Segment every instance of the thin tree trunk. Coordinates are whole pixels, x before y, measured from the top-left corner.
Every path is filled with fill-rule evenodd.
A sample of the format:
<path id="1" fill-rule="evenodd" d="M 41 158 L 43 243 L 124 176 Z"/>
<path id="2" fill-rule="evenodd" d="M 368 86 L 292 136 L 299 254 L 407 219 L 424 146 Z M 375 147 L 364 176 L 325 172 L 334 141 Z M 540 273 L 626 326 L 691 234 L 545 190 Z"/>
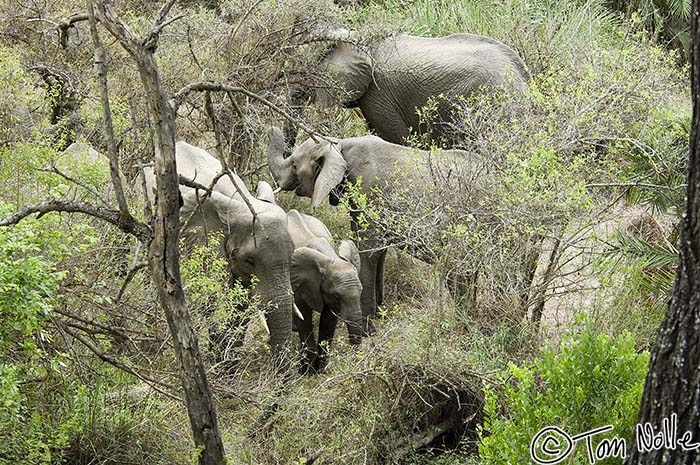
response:
<path id="1" fill-rule="evenodd" d="M 157 197 L 152 240 L 149 248 L 148 261 L 173 340 L 185 401 L 196 447 L 200 448 L 199 465 L 225 465 L 224 451 L 210 389 L 199 350 L 198 339 L 193 329 L 190 316 L 186 306 L 179 265 L 179 182 L 175 159 L 175 112 L 162 88 L 159 72 L 154 55 L 158 33 L 166 23 L 165 19 L 175 0 L 170 0 L 161 10 L 158 18 L 145 40 L 139 40 L 111 9 L 108 1 L 104 0 L 96 5 L 101 22 L 129 53 L 137 64 L 153 123 L 155 158 L 156 192 Z"/>
<path id="2" fill-rule="evenodd" d="M 691 443 L 700 443 L 700 177 L 700 0 L 693 0 L 691 19 L 691 87 L 693 99 L 693 111 L 686 204 L 686 213 L 683 219 L 679 245 L 680 261 L 676 274 L 673 294 L 658 334 L 646 380 L 638 421 L 641 426 L 648 422 L 657 433 L 661 431 L 664 420 L 672 423 L 677 420 L 676 438 L 681 439 L 687 431 L 692 435 Z M 685 450 L 679 443 L 674 450 L 665 445 L 647 452 L 646 437 L 636 435 L 626 464 L 700 464 L 699 449 Z"/>

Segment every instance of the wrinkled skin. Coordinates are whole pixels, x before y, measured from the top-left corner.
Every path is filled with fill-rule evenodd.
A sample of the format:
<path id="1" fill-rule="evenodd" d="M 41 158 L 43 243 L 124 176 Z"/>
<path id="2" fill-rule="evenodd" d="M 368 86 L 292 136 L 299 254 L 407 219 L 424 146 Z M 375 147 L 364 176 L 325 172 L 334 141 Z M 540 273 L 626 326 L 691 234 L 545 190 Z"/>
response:
<path id="1" fill-rule="evenodd" d="M 274 357 L 281 357 L 291 341 L 291 330 L 293 303 L 290 274 L 293 245 L 288 231 L 286 213 L 278 206 L 268 201 L 258 199 L 249 192 L 240 178 L 234 177 L 243 194 L 256 212 L 257 218 L 253 222 L 253 215 L 228 177 L 223 175 L 218 181 L 209 197 L 202 201 L 205 191 L 180 185 L 183 203 L 180 212 L 181 221 L 186 224 L 184 235 L 186 244 L 192 245 L 203 242 L 208 234 L 219 231 L 225 234 L 220 247 L 228 262 L 233 279 L 240 279 L 244 285 L 251 286 L 253 275 L 258 280 L 252 292 L 259 297 L 265 313 L 270 335 L 270 343 Z M 207 188 L 221 169 L 219 161 L 207 152 L 184 142 L 177 142 L 176 147 L 176 158 L 178 174 Z M 148 192 L 153 193 L 152 186 L 155 180 L 151 169 L 147 168 L 145 174 Z M 262 198 L 269 188 L 262 187 Z"/>
<path id="2" fill-rule="evenodd" d="M 364 49 L 346 42 L 339 42 L 326 60 L 328 70 L 345 91 L 339 103 L 348 108 L 359 107 L 372 130 L 384 140 L 400 144 L 412 133 L 425 133 L 428 129 L 421 126 L 416 109 L 424 107 L 430 98 L 442 95 L 447 98 L 460 95 L 469 96 L 476 92 L 491 87 L 502 86 L 517 94 L 527 91 L 527 75 L 524 63 L 514 51 L 498 41 L 471 34 L 456 34 L 445 37 L 428 38 L 405 35 L 392 36 L 373 46 Z M 450 117 L 449 106 L 444 103 L 437 108 L 438 121 L 448 121 Z M 320 92 L 316 99 L 323 107 L 333 102 L 333 97 L 327 92 Z M 433 139 L 443 134 L 438 123 L 429 129 Z"/>
<path id="3" fill-rule="evenodd" d="M 387 142 L 373 135 L 343 139 L 317 140 L 309 139 L 294 149 L 291 156 L 285 159 L 281 149 L 282 131 L 273 127 L 269 133 L 270 141 L 268 167 L 282 190 L 294 190 L 298 196 L 310 197 L 312 209 L 328 198 L 332 205 L 337 205 L 348 184 L 356 184 L 361 179 L 361 191 L 371 198 L 378 189 L 387 194 L 397 189 L 410 190 L 415 186 L 431 186 L 434 182 L 433 176 L 436 169 L 444 170 L 442 175 L 449 176 L 453 173 L 468 173 L 469 179 L 462 175 L 465 185 L 470 185 L 474 192 L 485 187 L 482 179 L 487 177 L 486 166 L 481 158 L 459 150 L 444 150 L 431 152 L 410 148 Z M 383 272 L 386 248 L 369 252 L 360 252 L 361 263 L 360 276 L 363 288 L 361 302 L 366 331 L 371 331 L 371 320 L 383 299 Z M 370 246 L 370 250 L 378 248 L 375 244 Z"/>
<path id="4" fill-rule="evenodd" d="M 303 372 L 315 372 L 322 370 L 326 362 L 327 351 L 332 341 L 337 323 L 339 318 L 346 323 L 351 344 L 358 344 L 363 334 L 362 313 L 360 304 L 362 287 L 358 273 L 360 266 L 360 259 L 357 249 L 352 241 L 342 241 L 337 253 L 330 243 L 332 236 L 323 223 L 311 216 L 302 214 L 295 210 L 290 210 L 287 214 L 289 229 L 295 248 L 292 261 L 291 278 L 295 301 L 303 316 L 303 321 L 296 314 L 294 318 L 302 344 Z M 312 317 L 313 309 L 321 313 L 317 343 L 314 336 Z"/>

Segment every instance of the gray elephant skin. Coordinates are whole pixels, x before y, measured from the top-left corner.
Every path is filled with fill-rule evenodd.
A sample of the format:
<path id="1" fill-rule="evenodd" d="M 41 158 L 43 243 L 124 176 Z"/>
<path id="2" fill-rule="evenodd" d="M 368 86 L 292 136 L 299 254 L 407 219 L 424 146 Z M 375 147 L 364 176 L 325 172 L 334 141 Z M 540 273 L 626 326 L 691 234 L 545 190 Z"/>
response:
<path id="1" fill-rule="evenodd" d="M 524 62 L 513 50 L 498 41 L 481 36 L 463 33 L 437 38 L 416 37 L 402 34 L 390 37 L 373 46 L 362 48 L 347 41 L 352 36 L 345 33 L 345 42 L 339 42 L 326 59 L 328 70 L 345 91 L 344 99 L 340 103 L 349 108 L 359 107 L 371 129 L 384 140 L 399 144 L 412 132 L 419 133 L 426 132 L 427 128 L 422 127 L 416 110 L 425 106 L 431 97 L 452 98 L 460 95 L 468 96 L 491 87 L 504 87 L 517 94 L 527 91 L 527 74 Z M 432 136 L 441 136 L 439 121 L 450 121 L 450 106 L 443 100 L 437 109 L 438 123 L 428 130 Z M 327 105 L 331 96 L 323 92 L 316 97 L 322 105 Z"/>
<path id="2" fill-rule="evenodd" d="M 232 174 L 240 190 L 240 194 L 228 176 L 220 177 L 208 198 L 203 190 L 180 185 L 183 204 L 180 211 L 181 222 L 185 225 L 184 232 L 186 244 L 203 243 L 207 234 L 221 231 L 224 235 L 220 247 L 228 262 L 232 277 L 240 279 L 245 286 L 252 286 L 252 277 L 257 276 L 257 282 L 252 292 L 259 297 L 270 333 L 270 341 L 273 357 L 281 357 L 291 341 L 293 304 L 293 296 L 290 277 L 293 244 L 288 231 L 286 213 L 278 205 L 257 198 L 248 191 L 240 178 Z M 207 188 L 222 169 L 220 162 L 207 151 L 184 142 L 177 142 L 176 147 L 176 159 L 178 174 Z M 144 169 L 148 193 L 152 196 L 155 179 L 151 168 Z M 255 221 L 252 213 L 242 197 L 243 195 L 255 212 Z"/>
<path id="3" fill-rule="evenodd" d="M 339 319 L 346 323 L 350 342 L 355 345 L 360 343 L 363 332 L 361 301 L 362 286 L 359 278 L 360 258 L 356 247 L 352 241 L 346 240 L 341 242 L 337 252 L 331 244 L 332 236 L 323 223 L 314 217 L 300 213 L 296 210 L 291 210 L 287 213 L 289 229 L 295 248 L 292 259 L 291 278 L 296 303 L 304 319 L 302 321 L 295 313 L 294 318 L 302 344 L 302 369 L 306 372 L 320 372 L 326 364 L 327 351 L 333 339 L 336 327 Z M 314 336 L 312 310 L 320 311 L 320 316 L 317 342 Z"/>
<path id="4" fill-rule="evenodd" d="M 360 191 L 372 198 L 379 189 L 385 195 L 399 190 L 410 191 L 421 185 L 425 196 L 435 181 L 434 176 L 459 176 L 462 183 L 469 185 L 472 195 L 480 196 L 479 191 L 487 188 L 488 168 L 483 158 L 460 150 L 442 150 L 431 152 L 390 143 L 372 135 L 342 139 L 309 139 L 294 149 L 291 157 L 283 158 L 284 137 L 281 130 L 273 127 L 269 133 L 270 142 L 268 166 L 281 189 L 288 191 L 294 190 L 298 196 L 311 197 L 311 208 L 317 207 L 327 197 L 332 205 L 337 205 L 348 184 L 357 184 L 361 178 Z M 373 244 L 374 251 L 360 254 L 361 260 L 360 275 L 363 288 L 361 303 L 366 330 L 371 330 L 370 320 L 383 300 L 383 271 L 386 249 Z"/>

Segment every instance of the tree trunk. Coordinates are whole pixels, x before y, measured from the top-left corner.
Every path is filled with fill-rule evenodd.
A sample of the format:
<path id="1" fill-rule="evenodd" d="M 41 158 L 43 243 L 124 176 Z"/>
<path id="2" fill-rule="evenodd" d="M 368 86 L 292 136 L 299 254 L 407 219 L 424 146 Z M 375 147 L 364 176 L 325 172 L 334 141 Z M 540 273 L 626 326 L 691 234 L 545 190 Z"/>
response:
<path id="1" fill-rule="evenodd" d="M 139 40 L 112 10 L 108 1 L 104 0 L 96 5 L 101 22 L 129 53 L 137 64 L 153 123 L 155 158 L 156 192 L 157 198 L 152 240 L 150 244 L 148 262 L 170 330 L 179 367 L 179 373 L 195 445 L 200 448 L 199 465 L 225 465 L 224 451 L 210 389 L 207 381 L 205 369 L 200 355 L 198 340 L 191 323 L 191 319 L 186 306 L 179 265 L 179 182 L 175 159 L 175 113 L 162 89 L 159 72 L 154 55 L 158 34 L 174 1 L 170 0 L 161 10 L 159 17 L 147 39 Z"/>
<path id="2" fill-rule="evenodd" d="M 700 0 L 693 0 L 691 19 L 691 86 L 693 101 L 693 112 L 688 169 L 688 179 L 686 203 L 686 213 L 683 219 L 679 245 L 680 261 L 676 274 L 673 294 L 658 334 L 646 380 L 638 421 L 640 425 L 649 423 L 656 433 L 662 431 L 662 424 L 665 420 L 672 424 L 677 421 L 676 438 L 681 440 L 686 432 L 692 434 L 691 444 L 700 442 L 700 178 Z M 635 435 L 627 464 L 700 464 L 700 450 L 684 450 L 680 442 L 674 450 L 665 445 L 655 450 L 648 451 L 643 437 Z"/>

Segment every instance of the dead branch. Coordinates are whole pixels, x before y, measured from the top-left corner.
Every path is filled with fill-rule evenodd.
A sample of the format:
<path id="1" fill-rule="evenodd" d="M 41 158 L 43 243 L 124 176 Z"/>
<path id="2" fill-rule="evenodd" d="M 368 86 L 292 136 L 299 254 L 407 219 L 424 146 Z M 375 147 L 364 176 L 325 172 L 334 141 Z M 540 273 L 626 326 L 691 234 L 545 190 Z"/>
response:
<path id="1" fill-rule="evenodd" d="M 223 140 L 219 124 L 214 110 L 213 103 L 211 97 L 211 92 L 206 91 L 205 94 L 205 110 L 209 119 L 210 119 L 216 142 L 217 150 L 220 157 L 224 158 L 223 144 Z"/>
<path id="2" fill-rule="evenodd" d="M 303 458 L 305 465 L 311 465 L 315 463 L 320 457 L 324 450 L 324 448 L 321 448 L 314 453 L 307 457 Z"/>
<path id="3" fill-rule="evenodd" d="M 60 44 L 63 49 L 67 48 L 68 42 L 68 33 L 69 29 L 73 27 L 75 23 L 88 20 L 90 16 L 86 13 L 81 13 L 75 14 L 61 20 L 56 24 L 59 34 L 59 38 Z"/>
<path id="4" fill-rule="evenodd" d="M 149 226 L 133 218 L 124 219 L 119 211 L 80 201 L 71 201 L 54 199 L 27 206 L 10 215 L 4 217 L 0 217 L 0 226 L 7 226 L 16 224 L 23 219 L 33 214 L 38 213 L 38 218 L 50 212 L 80 213 L 100 219 L 114 225 L 124 232 L 134 235 L 142 242 L 147 243 L 152 239 L 152 232 Z"/>
<path id="5" fill-rule="evenodd" d="M 126 221 L 131 217 L 121 181 L 119 166 L 118 148 L 116 143 L 109 97 L 107 81 L 107 76 L 106 53 L 97 30 L 97 23 L 92 0 L 88 0 L 87 5 L 90 28 L 92 39 L 94 46 L 94 65 L 96 70 L 101 102 L 102 112 L 109 159 L 110 173 L 113 186 L 115 190 L 115 194 L 120 213 Z"/>
<path id="6" fill-rule="evenodd" d="M 161 9 L 151 29 L 153 34 L 140 41 L 120 17 L 113 11 L 110 0 L 102 0 L 96 4 L 96 12 L 104 26 L 119 42 L 136 63 L 146 96 L 150 116 L 153 126 L 157 203 L 153 225 L 153 239 L 149 245 L 148 259 L 161 304 L 163 308 L 171 334 L 195 446 L 201 449 L 197 463 L 212 465 L 223 465 L 226 461 L 215 409 L 204 366 L 199 350 L 199 342 L 186 304 L 180 269 L 178 240 L 180 227 L 179 208 L 179 185 L 175 156 L 175 111 L 164 91 L 159 69 L 154 54 L 158 35 L 175 0 L 169 0 Z"/>
<path id="7" fill-rule="evenodd" d="M 203 185 L 185 177 L 181 175 L 178 175 L 179 183 L 186 186 L 194 189 L 201 190 L 207 193 L 207 195 L 210 195 L 212 190 L 213 186 L 207 187 Z M 224 173 L 216 177 L 217 182 Z"/>

